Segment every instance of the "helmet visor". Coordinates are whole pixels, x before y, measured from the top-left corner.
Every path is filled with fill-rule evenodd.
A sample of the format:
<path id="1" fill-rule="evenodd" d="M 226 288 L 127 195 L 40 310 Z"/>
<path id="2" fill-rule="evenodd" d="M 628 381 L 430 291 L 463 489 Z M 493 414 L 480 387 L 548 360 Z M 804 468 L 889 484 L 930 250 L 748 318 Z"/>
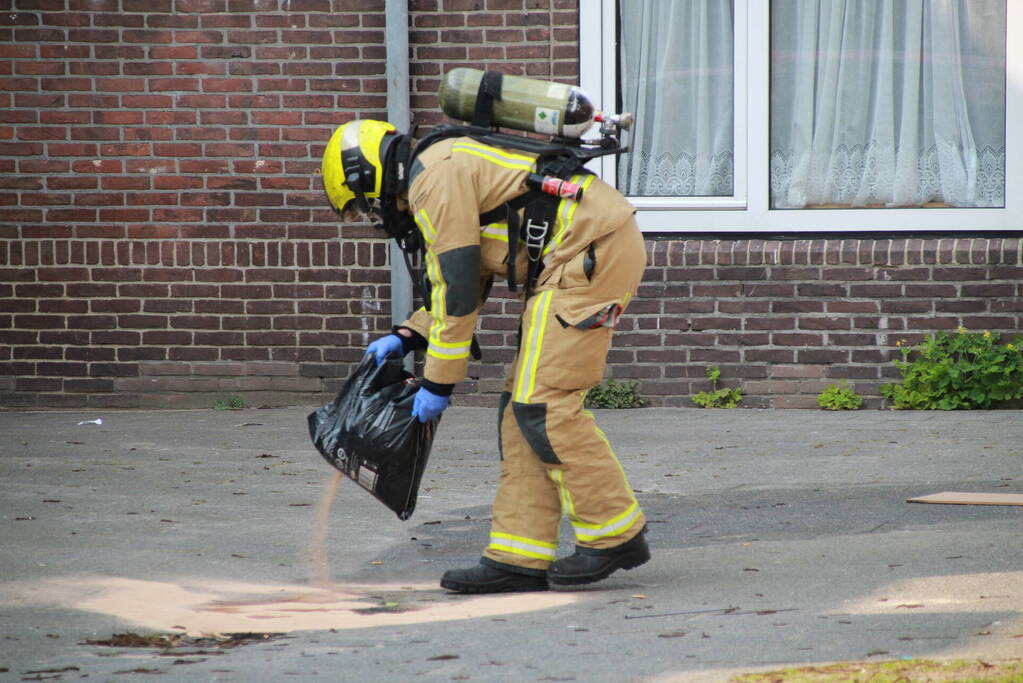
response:
<path id="1" fill-rule="evenodd" d="M 360 206 L 360 202 L 356 199 L 352 199 L 340 210 L 337 211 L 344 221 L 351 223 L 373 223 L 380 221 L 378 206 L 379 200 L 370 200 L 368 210 Z"/>

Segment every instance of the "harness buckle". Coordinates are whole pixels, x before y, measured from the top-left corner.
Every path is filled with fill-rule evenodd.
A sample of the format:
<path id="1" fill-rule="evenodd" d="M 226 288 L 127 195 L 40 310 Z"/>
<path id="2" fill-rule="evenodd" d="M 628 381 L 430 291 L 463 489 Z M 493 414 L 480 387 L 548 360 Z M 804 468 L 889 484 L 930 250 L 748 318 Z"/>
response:
<path id="1" fill-rule="evenodd" d="M 528 256 L 531 261 L 535 262 L 540 260 L 546 241 L 550 226 L 549 221 L 535 222 L 530 217 L 525 224 L 525 242 Z"/>

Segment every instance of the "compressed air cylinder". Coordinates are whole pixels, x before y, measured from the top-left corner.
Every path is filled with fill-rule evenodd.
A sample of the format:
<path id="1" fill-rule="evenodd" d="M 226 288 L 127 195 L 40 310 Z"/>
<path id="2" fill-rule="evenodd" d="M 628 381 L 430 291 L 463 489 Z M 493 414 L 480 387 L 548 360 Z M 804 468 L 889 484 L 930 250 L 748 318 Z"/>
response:
<path id="1" fill-rule="evenodd" d="M 508 75 L 502 77 L 500 98 L 493 101 L 492 123 L 497 126 L 567 138 L 579 138 L 593 123 L 596 110 L 585 92 L 574 86 Z M 439 99 L 442 110 L 450 117 L 465 121 L 473 121 L 483 71 L 470 68 L 457 68 L 448 72 L 441 81 Z"/>

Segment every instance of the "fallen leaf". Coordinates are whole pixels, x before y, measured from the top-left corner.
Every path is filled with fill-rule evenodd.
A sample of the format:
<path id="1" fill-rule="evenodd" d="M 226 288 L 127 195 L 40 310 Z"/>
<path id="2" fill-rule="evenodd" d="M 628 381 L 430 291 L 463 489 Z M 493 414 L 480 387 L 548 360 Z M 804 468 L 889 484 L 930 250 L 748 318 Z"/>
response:
<path id="1" fill-rule="evenodd" d="M 427 661 L 439 661 L 446 660 L 459 659 L 458 655 L 447 654 L 443 654 L 428 658 Z"/>
<path id="2" fill-rule="evenodd" d="M 640 599 L 646 599 L 647 596 L 644 594 L 635 594 L 631 596 L 633 597 L 631 598 Z"/>

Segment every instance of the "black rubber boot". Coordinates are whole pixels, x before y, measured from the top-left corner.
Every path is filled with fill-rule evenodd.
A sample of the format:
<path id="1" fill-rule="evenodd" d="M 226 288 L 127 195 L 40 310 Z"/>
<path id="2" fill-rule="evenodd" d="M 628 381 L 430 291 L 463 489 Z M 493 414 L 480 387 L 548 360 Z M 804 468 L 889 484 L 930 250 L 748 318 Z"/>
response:
<path id="1" fill-rule="evenodd" d="M 574 554 L 551 564 L 548 570 L 548 577 L 551 583 L 557 585 L 578 585 L 591 583 L 604 579 L 618 569 L 628 570 L 639 566 L 650 560 L 651 554 L 645 539 L 645 529 L 629 541 L 617 547 L 606 549 L 595 549 L 577 546 Z"/>
<path id="2" fill-rule="evenodd" d="M 492 593 L 538 591 L 548 590 L 546 573 L 538 570 L 529 574 L 506 570 L 487 562 L 485 557 L 481 563 L 471 568 L 451 570 L 445 572 L 440 582 L 441 587 L 461 593 Z"/>

